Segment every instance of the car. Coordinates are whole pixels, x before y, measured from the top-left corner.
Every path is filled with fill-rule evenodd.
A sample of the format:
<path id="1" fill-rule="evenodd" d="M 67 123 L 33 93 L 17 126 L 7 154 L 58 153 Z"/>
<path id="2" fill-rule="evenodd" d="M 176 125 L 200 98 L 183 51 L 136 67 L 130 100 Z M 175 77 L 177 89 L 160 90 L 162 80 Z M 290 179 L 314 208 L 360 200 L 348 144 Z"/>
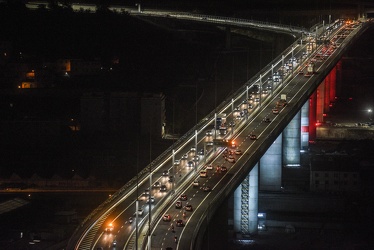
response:
<path id="1" fill-rule="evenodd" d="M 109 225 L 103 230 L 107 233 L 109 233 L 113 232 L 114 228 L 114 225 L 111 223 L 107 224 Z"/>
<path id="2" fill-rule="evenodd" d="M 267 123 L 271 122 L 270 118 L 266 117 L 263 121 Z"/>
<path id="3" fill-rule="evenodd" d="M 235 159 L 232 155 L 228 155 L 228 157 L 226 158 L 228 162 L 235 163 Z"/>
<path id="4" fill-rule="evenodd" d="M 199 180 L 195 180 L 193 183 L 193 187 L 199 187 L 200 185 Z"/>
<path id="5" fill-rule="evenodd" d="M 221 172 L 227 172 L 227 167 L 223 166 L 221 168 Z"/>
<path id="6" fill-rule="evenodd" d="M 211 191 L 211 187 L 209 186 L 205 186 L 201 189 L 205 192 L 210 192 Z"/>
<path id="7" fill-rule="evenodd" d="M 166 185 L 161 185 L 160 190 L 160 192 L 164 192 L 168 190 L 167 189 Z"/>
<path id="8" fill-rule="evenodd" d="M 209 146 L 213 146 L 214 145 L 213 141 L 209 141 L 205 143 L 207 144 L 205 145 Z"/>
<path id="9" fill-rule="evenodd" d="M 180 197 L 181 202 L 182 201 L 186 201 L 188 198 L 186 194 L 182 194 Z"/>
<path id="10" fill-rule="evenodd" d="M 203 156 L 204 154 L 204 149 L 200 149 L 198 152 L 198 156 L 199 155 Z"/>
<path id="11" fill-rule="evenodd" d="M 176 220 L 176 226 L 179 227 L 183 227 L 184 225 L 183 220 L 179 219 L 180 220 Z"/>
<path id="12" fill-rule="evenodd" d="M 154 203 L 155 201 L 155 200 L 154 196 L 149 196 L 151 197 L 147 197 L 146 203 L 150 203 L 148 202 Z"/>
<path id="13" fill-rule="evenodd" d="M 193 152 L 197 151 L 196 150 L 196 147 L 192 146 L 194 147 L 191 147 L 190 151 Z"/>
<path id="14" fill-rule="evenodd" d="M 243 152 L 239 149 L 236 149 L 235 152 L 236 155 L 241 155 L 242 153 Z"/>
<path id="15" fill-rule="evenodd" d="M 150 192 L 149 188 L 146 188 L 143 194 L 146 196 L 150 194 Z"/>
<path id="16" fill-rule="evenodd" d="M 180 160 L 175 160 L 174 163 L 174 165 L 180 165 Z"/>
<path id="17" fill-rule="evenodd" d="M 260 98 L 255 98 L 254 101 L 256 102 L 260 102 Z"/>
<path id="18" fill-rule="evenodd" d="M 159 188 L 161 185 L 161 183 L 157 181 L 157 183 L 156 181 L 153 185 L 154 188 Z"/>
<path id="19" fill-rule="evenodd" d="M 272 111 L 273 114 L 278 114 L 279 112 L 280 111 L 276 108 L 273 108 Z"/>
<path id="20" fill-rule="evenodd" d="M 168 176 L 169 175 L 169 171 L 168 170 L 165 170 L 162 172 L 162 176 Z"/>
<path id="21" fill-rule="evenodd" d="M 193 211 L 193 208 L 191 204 L 188 204 L 185 206 L 185 210 L 188 211 Z"/>
<path id="22" fill-rule="evenodd" d="M 142 216 L 144 212 L 142 208 L 139 208 L 137 212 L 138 216 Z"/>
<path id="23" fill-rule="evenodd" d="M 253 109 L 253 105 L 252 104 L 248 104 L 248 109 Z"/>
<path id="24" fill-rule="evenodd" d="M 195 166 L 195 163 L 192 161 L 190 161 L 186 164 L 188 165 L 186 166 L 191 168 Z"/>
<path id="25" fill-rule="evenodd" d="M 117 241 L 115 239 L 112 243 L 112 246 L 116 247 L 115 246 L 117 245 Z"/>
<path id="26" fill-rule="evenodd" d="M 207 136 L 212 136 L 213 134 L 212 130 L 207 130 L 206 133 Z"/>
<path id="27" fill-rule="evenodd" d="M 252 140 L 256 140 L 257 138 L 258 137 L 254 134 L 250 134 L 250 139 Z"/>
<path id="28" fill-rule="evenodd" d="M 235 121 L 231 121 L 229 124 L 230 127 L 234 127 L 236 125 Z"/>
<path id="29" fill-rule="evenodd" d="M 171 220 L 171 216 L 168 214 L 164 214 L 163 218 L 161 219 L 166 222 L 172 221 Z"/>
<path id="30" fill-rule="evenodd" d="M 188 154 L 184 154 L 182 157 L 182 160 L 184 160 L 188 159 Z"/>
<path id="31" fill-rule="evenodd" d="M 205 178 L 207 177 L 207 172 L 205 170 L 201 170 L 203 171 L 200 171 L 200 177 Z"/>
<path id="32" fill-rule="evenodd" d="M 170 181 L 170 183 L 174 181 L 174 180 L 173 176 L 169 176 L 168 181 L 169 183 Z"/>
<path id="33" fill-rule="evenodd" d="M 175 205 L 175 208 L 179 209 L 183 208 L 181 207 L 183 206 L 181 201 L 177 201 Z"/>
<path id="34" fill-rule="evenodd" d="M 213 169 L 213 165 L 212 164 L 208 164 L 210 165 L 207 165 L 206 169 L 208 170 L 212 170 Z"/>
<path id="35" fill-rule="evenodd" d="M 200 159 L 201 158 L 197 155 L 196 154 L 193 158 L 193 161 L 198 162 Z"/>

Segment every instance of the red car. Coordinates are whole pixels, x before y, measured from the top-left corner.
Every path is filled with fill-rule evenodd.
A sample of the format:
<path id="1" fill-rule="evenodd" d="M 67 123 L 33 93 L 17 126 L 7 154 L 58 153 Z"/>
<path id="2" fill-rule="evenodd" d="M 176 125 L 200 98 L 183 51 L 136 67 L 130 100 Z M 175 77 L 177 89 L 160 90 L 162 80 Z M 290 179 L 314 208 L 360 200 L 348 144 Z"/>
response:
<path id="1" fill-rule="evenodd" d="M 180 197 L 181 202 L 182 201 L 186 201 L 188 198 L 186 194 L 182 194 Z"/>

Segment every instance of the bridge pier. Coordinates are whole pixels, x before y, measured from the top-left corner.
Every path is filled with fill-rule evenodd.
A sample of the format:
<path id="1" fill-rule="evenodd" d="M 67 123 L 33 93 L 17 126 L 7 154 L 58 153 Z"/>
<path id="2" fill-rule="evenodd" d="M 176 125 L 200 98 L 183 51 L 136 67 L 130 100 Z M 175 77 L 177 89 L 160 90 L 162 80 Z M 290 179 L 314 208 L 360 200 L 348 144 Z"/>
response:
<path id="1" fill-rule="evenodd" d="M 301 128 L 300 141 L 301 149 L 305 150 L 308 149 L 309 145 L 309 99 L 303 106 L 301 110 Z"/>
<path id="2" fill-rule="evenodd" d="M 300 141 L 301 131 L 301 119 L 300 110 L 283 131 L 282 136 L 283 134 L 283 146 L 282 144 L 283 152 L 283 158 L 282 156 L 283 162 L 283 166 L 291 166 L 293 167 L 300 166 L 300 149 L 301 145 Z"/>
<path id="3" fill-rule="evenodd" d="M 260 171 L 259 169 L 260 175 L 259 181 L 260 187 L 259 185 L 260 190 L 265 191 L 280 191 L 282 183 L 281 181 L 282 173 L 282 134 L 278 136 L 278 137 L 268 149 L 265 153 L 260 160 Z"/>
<path id="4" fill-rule="evenodd" d="M 235 190 L 234 195 L 234 205 L 233 209 L 234 219 L 234 231 L 237 235 L 239 237 L 257 234 L 258 230 L 258 176 L 258 163 L 253 168 L 249 174 L 244 180 L 240 186 Z"/>

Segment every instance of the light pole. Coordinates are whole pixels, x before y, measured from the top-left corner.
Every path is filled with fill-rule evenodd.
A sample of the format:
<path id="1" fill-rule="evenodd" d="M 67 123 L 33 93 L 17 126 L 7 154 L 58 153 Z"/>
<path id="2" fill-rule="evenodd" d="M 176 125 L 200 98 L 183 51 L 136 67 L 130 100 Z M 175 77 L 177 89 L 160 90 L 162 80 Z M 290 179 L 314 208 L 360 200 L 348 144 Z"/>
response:
<path id="1" fill-rule="evenodd" d="M 367 111 L 369 115 L 369 119 L 371 122 L 372 118 L 372 113 L 373 111 L 370 107 Z"/>
<path id="2" fill-rule="evenodd" d="M 259 94 L 260 95 L 259 102 L 259 107 L 261 107 L 262 99 L 262 74 L 260 74 L 260 78 L 259 81 L 260 79 Z"/>
<path id="3" fill-rule="evenodd" d="M 134 5 L 138 7 L 138 13 L 141 13 L 141 4 L 139 3 L 137 3 Z"/>

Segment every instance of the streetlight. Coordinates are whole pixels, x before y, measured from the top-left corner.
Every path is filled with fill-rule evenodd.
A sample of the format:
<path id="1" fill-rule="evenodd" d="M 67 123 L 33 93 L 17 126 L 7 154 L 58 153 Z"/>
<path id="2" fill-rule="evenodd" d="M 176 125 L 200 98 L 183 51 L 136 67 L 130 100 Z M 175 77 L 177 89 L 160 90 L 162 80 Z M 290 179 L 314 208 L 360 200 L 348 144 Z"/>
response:
<path id="1" fill-rule="evenodd" d="M 372 113 L 373 111 L 370 107 L 367 111 L 369 115 L 369 120 L 372 120 Z"/>
<path id="2" fill-rule="evenodd" d="M 141 4 L 139 3 L 137 3 L 134 5 L 138 7 L 138 12 L 141 13 Z"/>

